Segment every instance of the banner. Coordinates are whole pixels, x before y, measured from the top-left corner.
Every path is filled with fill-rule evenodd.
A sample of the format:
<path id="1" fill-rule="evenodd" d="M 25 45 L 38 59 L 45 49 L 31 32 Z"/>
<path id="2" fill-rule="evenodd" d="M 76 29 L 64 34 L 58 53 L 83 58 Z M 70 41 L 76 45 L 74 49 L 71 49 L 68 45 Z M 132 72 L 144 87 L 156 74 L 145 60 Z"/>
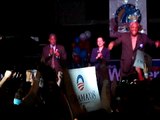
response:
<path id="1" fill-rule="evenodd" d="M 109 16 L 110 24 L 109 29 L 110 33 L 110 37 L 115 37 L 115 33 L 120 32 L 127 32 L 129 31 L 128 27 L 128 23 L 136 21 L 140 23 L 141 27 L 140 28 L 140 32 L 142 33 L 146 33 L 147 35 L 147 25 L 146 4 L 146 0 L 110 0 L 109 3 Z"/>
<path id="2" fill-rule="evenodd" d="M 113 80 L 118 81 L 120 80 L 120 60 L 116 59 L 118 60 L 110 60 L 108 64 L 109 79 L 111 81 L 115 81 Z M 152 79 L 157 78 L 160 73 L 160 59 L 152 59 L 151 63 L 152 65 L 149 71 L 149 77 Z"/>
<path id="3" fill-rule="evenodd" d="M 73 87 L 74 91 L 75 92 L 79 102 L 82 107 L 88 112 L 100 109 L 101 107 L 101 102 L 99 93 L 97 83 L 97 81 L 95 68 L 94 66 L 92 67 L 79 68 L 73 69 L 68 69 L 69 73 Z"/>

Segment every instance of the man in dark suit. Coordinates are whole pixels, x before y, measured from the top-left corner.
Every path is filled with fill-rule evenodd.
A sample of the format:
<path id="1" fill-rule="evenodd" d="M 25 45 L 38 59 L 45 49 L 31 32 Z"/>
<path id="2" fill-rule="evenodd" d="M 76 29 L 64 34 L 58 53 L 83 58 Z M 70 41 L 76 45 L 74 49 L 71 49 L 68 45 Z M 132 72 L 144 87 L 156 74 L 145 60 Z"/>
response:
<path id="1" fill-rule="evenodd" d="M 112 50 L 113 47 L 118 45 L 120 44 L 122 45 L 121 62 L 121 79 L 125 79 L 131 74 L 135 71 L 137 74 L 138 72 L 138 78 L 140 81 L 144 80 L 144 77 L 143 72 L 141 68 L 135 67 L 133 66 L 135 59 L 137 50 L 141 50 L 144 51 L 146 46 L 147 45 L 159 47 L 160 46 L 160 42 L 158 41 L 152 41 L 151 38 L 150 40 L 146 34 L 143 34 L 139 32 L 139 28 L 140 26 L 138 22 L 131 22 L 129 25 L 130 32 L 117 34 L 117 39 L 115 41 L 111 41 L 108 46 L 109 50 Z"/>
<path id="2" fill-rule="evenodd" d="M 54 70 L 56 71 L 57 75 L 57 80 L 60 80 L 58 81 L 57 82 L 59 86 L 59 82 L 61 81 L 60 77 L 61 79 L 63 72 L 63 68 L 66 67 L 67 54 L 65 50 L 64 46 L 60 45 L 61 44 L 56 44 L 57 41 L 56 34 L 51 33 L 49 36 L 49 44 L 48 44 L 45 46 L 44 47 L 42 52 L 41 61 L 43 63 L 48 66 L 49 66 Z"/>

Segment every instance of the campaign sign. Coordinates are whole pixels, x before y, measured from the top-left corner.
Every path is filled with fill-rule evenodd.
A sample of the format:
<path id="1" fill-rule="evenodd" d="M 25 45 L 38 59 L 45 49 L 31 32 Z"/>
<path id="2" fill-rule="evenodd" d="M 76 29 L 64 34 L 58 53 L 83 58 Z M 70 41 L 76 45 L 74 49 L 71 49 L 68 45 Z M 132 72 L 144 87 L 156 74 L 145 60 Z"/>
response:
<path id="1" fill-rule="evenodd" d="M 100 109 L 101 107 L 101 102 L 99 93 L 97 84 L 96 71 L 94 66 L 90 66 L 92 67 L 88 67 L 80 68 L 70 69 L 68 70 L 72 83 L 74 91 L 75 92 L 80 105 L 88 112 Z"/>
<path id="2" fill-rule="evenodd" d="M 120 79 L 120 60 L 118 59 L 114 60 L 110 60 L 108 64 L 108 68 L 109 80 L 112 81 L 119 81 Z M 146 63 L 149 65 L 147 65 L 149 68 L 149 77 L 152 79 L 159 77 L 157 76 L 160 75 L 160 59 L 152 59 L 151 61 L 151 57 L 148 56 L 148 61 L 150 61 Z M 144 66 L 142 65 L 145 65 L 141 63 L 143 63 L 143 59 L 141 59 L 137 60 L 139 59 L 136 60 L 134 65 L 136 66 L 140 66 L 139 65 L 143 68 Z M 139 58 L 144 58 L 142 57 L 136 57 Z M 147 58 L 145 55 L 145 59 Z M 137 62 L 139 61 L 140 63 Z"/>

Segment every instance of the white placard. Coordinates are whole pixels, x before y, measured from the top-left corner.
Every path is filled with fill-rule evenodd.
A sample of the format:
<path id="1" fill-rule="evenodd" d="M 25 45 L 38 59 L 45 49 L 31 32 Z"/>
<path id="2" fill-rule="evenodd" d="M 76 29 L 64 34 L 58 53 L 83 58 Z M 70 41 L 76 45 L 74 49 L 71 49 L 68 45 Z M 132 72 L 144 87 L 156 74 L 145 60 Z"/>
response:
<path id="1" fill-rule="evenodd" d="M 97 83 L 96 73 L 95 68 L 94 66 L 90 67 L 80 68 L 73 69 L 69 69 L 69 75 L 70 75 L 73 86 L 73 88 L 77 96 L 79 102 L 82 107 L 86 109 L 87 112 L 97 110 L 101 108 L 101 102 L 99 93 Z"/>

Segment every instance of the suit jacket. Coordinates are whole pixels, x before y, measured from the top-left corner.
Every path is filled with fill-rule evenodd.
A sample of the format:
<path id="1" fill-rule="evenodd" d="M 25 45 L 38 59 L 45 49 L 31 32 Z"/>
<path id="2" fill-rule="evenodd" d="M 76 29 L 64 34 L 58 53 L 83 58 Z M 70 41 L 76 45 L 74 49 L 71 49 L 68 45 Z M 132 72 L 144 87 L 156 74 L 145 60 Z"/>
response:
<path id="1" fill-rule="evenodd" d="M 139 33 L 138 36 L 135 48 L 134 50 L 132 49 L 131 34 L 129 33 L 123 33 L 115 40 L 115 44 L 117 45 L 120 44 L 122 45 L 121 58 L 121 73 L 122 77 L 127 75 L 130 74 L 131 70 L 132 72 L 134 62 L 136 55 L 137 50 L 139 49 L 143 51 L 145 50 L 146 45 L 155 45 L 154 41 L 152 41 L 152 40 L 148 38 L 146 34 L 143 34 Z"/>
<path id="2" fill-rule="evenodd" d="M 98 53 L 99 48 L 97 47 L 98 48 L 93 48 L 92 51 L 91 55 L 90 60 L 91 65 L 93 65 L 97 68 L 95 69 L 98 69 L 102 63 L 107 64 L 107 62 L 110 58 L 110 50 L 109 52 L 108 48 L 104 47 L 101 52 L 102 52 L 103 58 L 104 59 L 96 59 L 96 57 Z"/>
<path id="3" fill-rule="evenodd" d="M 60 57 L 58 57 L 58 58 L 54 56 L 49 54 L 50 49 L 50 45 L 49 44 L 45 46 L 42 51 L 41 62 L 48 66 L 53 67 L 51 66 L 52 62 L 52 59 L 54 59 L 55 68 L 53 68 L 57 71 L 55 72 L 62 71 L 64 66 L 65 68 L 66 66 L 65 67 L 66 64 L 67 55 L 64 47 L 65 46 L 60 45 L 56 45 L 56 49 L 59 51 L 60 55 Z"/>

